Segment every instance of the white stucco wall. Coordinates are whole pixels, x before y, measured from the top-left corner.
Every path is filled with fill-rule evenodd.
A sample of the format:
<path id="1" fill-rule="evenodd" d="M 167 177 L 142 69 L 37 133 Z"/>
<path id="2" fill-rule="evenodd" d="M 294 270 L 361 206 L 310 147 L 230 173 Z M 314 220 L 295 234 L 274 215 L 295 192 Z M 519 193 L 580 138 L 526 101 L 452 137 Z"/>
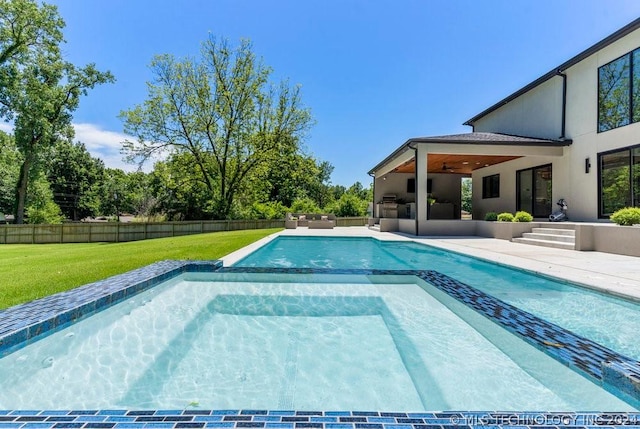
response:
<path id="1" fill-rule="evenodd" d="M 562 77 L 555 77 L 508 103 L 477 121 L 474 125 L 474 132 L 494 132 L 539 138 L 556 139 L 561 136 L 562 92 Z"/>
<path id="2" fill-rule="evenodd" d="M 546 157 L 526 157 L 488 167 L 475 170 L 472 175 L 472 197 L 473 219 L 482 220 L 487 212 L 507 212 L 516 213 L 516 171 L 551 164 L 552 168 L 552 198 L 554 202 L 561 198 L 571 201 L 571 197 L 567 195 L 566 176 L 564 169 L 566 158 L 544 156 Z M 500 197 L 482 199 L 482 182 L 483 177 L 500 173 Z M 556 211 L 555 203 L 551 210 Z"/>
<path id="3" fill-rule="evenodd" d="M 598 98 L 598 68 L 640 47 L 640 29 L 628 35 L 566 70 L 567 85 L 566 136 L 574 142 L 564 149 L 564 155 L 560 158 L 547 157 L 523 158 L 476 171 L 473 175 L 474 198 L 473 205 L 475 219 L 482 219 L 487 211 L 515 211 L 516 199 L 515 178 L 516 170 L 552 163 L 553 175 L 553 201 L 563 198 L 568 199 L 570 219 L 578 221 L 598 221 L 598 197 L 598 153 L 640 144 L 640 122 L 600 133 L 597 132 Z M 561 129 L 562 81 L 561 77 L 554 77 L 548 82 L 516 99 L 481 119 L 475 125 L 475 130 L 510 133 L 538 137 L 557 138 Z M 501 173 L 501 185 L 500 198 L 482 200 L 482 176 Z M 585 172 L 585 158 L 590 159 L 590 173 Z"/>
<path id="4" fill-rule="evenodd" d="M 414 177 L 414 173 L 390 173 L 384 176 L 385 180 L 381 179 L 376 179 L 375 188 L 375 195 L 374 200 L 377 204 L 382 201 L 382 196 L 386 194 L 393 194 L 397 196 L 395 198 L 403 200 L 406 202 L 411 202 L 415 201 L 415 193 L 407 193 L 407 180 Z"/>

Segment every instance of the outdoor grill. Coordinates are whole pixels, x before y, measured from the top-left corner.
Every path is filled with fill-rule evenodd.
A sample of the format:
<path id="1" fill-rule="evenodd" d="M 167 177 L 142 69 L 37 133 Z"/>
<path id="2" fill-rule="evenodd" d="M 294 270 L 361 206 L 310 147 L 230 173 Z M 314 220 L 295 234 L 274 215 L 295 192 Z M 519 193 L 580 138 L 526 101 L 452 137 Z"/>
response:
<path id="1" fill-rule="evenodd" d="M 383 218 L 397 218 L 398 212 L 398 206 L 395 194 L 386 194 L 382 196 L 383 212 Z"/>

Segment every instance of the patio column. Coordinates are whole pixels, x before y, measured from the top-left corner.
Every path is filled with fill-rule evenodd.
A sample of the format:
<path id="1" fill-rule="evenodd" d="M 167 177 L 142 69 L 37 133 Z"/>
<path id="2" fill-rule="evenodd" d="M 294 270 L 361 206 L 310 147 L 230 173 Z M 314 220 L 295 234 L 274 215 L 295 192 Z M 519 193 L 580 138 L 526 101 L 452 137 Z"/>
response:
<path id="1" fill-rule="evenodd" d="M 416 192 L 415 196 L 416 210 L 416 234 L 419 234 L 420 225 L 427 220 L 427 144 L 417 144 L 415 153 L 416 155 L 415 161 L 416 175 Z"/>

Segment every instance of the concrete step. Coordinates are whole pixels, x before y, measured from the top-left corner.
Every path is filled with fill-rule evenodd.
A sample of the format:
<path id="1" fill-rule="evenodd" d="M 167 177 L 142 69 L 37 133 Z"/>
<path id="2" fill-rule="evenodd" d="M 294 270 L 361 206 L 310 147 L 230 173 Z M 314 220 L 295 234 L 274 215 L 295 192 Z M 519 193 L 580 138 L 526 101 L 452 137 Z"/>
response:
<path id="1" fill-rule="evenodd" d="M 574 250 L 575 248 L 575 243 L 570 243 L 558 241 L 543 240 L 537 239 L 527 238 L 521 237 L 523 238 L 512 238 L 511 242 L 541 246 L 548 247 L 563 249 Z"/>
<path id="2" fill-rule="evenodd" d="M 575 236 L 575 230 L 573 229 L 550 228 L 543 227 L 545 228 L 532 228 L 532 232 L 535 233 L 543 234 L 560 235 Z"/>
<path id="3" fill-rule="evenodd" d="M 553 233 L 539 233 L 534 227 L 534 232 L 528 233 L 523 233 L 521 237 L 531 239 L 551 241 L 558 242 L 575 243 L 575 235 L 565 235 Z"/>
<path id="4" fill-rule="evenodd" d="M 376 225 L 372 225 L 368 226 L 368 229 L 375 231 L 380 231 L 380 225 L 378 224 L 374 224 Z"/>

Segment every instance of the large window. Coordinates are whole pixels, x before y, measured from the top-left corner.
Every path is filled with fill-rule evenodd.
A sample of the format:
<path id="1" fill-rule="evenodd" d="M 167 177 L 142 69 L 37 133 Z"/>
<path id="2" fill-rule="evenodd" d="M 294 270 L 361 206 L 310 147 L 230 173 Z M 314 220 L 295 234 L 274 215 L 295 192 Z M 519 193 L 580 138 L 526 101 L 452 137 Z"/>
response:
<path id="1" fill-rule="evenodd" d="M 482 195 L 483 199 L 490 198 L 495 198 L 499 197 L 500 193 L 500 177 L 499 173 L 494 175 L 488 176 L 483 177 L 482 181 L 483 185 L 482 190 Z"/>
<path id="2" fill-rule="evenodd" d="M 606 153 L 599 154 L 599 175 L 600 179 L 599 188 L 600 188 L 599 195 L 600 204 L 599 217 L 607 217 L 614 212 L 619 209 L 632 206 L 640 207 L 640 147 L 633 147 Z"/>
<path id="3" fill-rule="evenodd" d="M 635 50 L 599 68 L 598 73 L 598 132 L 605 131 L 640 121 L 640 49 Z"/>

